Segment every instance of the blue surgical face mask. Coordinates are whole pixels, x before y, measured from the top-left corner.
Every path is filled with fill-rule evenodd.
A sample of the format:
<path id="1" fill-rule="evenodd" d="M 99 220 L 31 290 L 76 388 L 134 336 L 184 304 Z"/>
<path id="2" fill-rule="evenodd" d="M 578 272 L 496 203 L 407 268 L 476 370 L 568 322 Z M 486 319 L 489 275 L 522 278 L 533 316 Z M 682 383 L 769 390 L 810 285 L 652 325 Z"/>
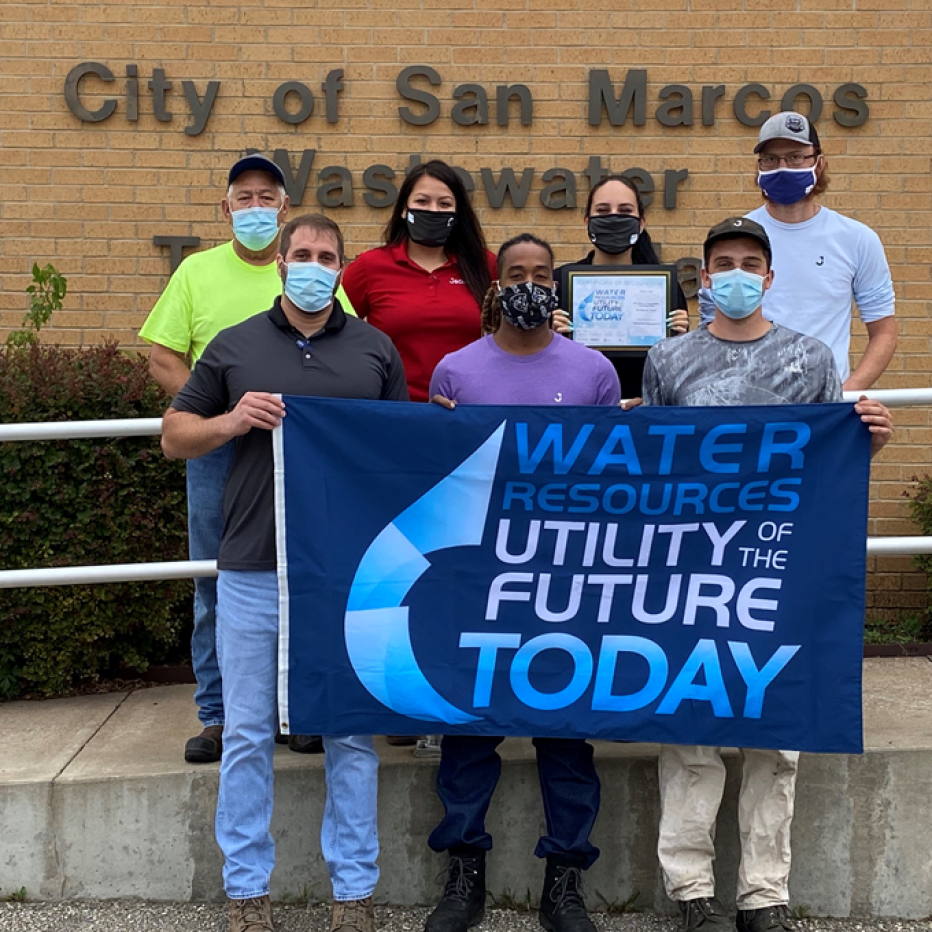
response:
<path id="1" fill-rule="evenodd" d="M 817 179 L 814 167 L 795 169 L 781 167 L 770 171 L 759 172 L 757 182 L 767 198 L 775 203 L 782 205 L 789 205 L 799 202 L 811 192 L 816 185 Z"/>
<path id="2" fill-rule="evenodd" d="M 279 226 L 279 208 L 255 207 L 232 211 L 232 220 L 234 236 L 246 249 L 255 252 L 263 250 L 273 242 L 278 234 Z"/>
<path id="3" fill-rule="evenodd" d="M 323 310 L 333 299 L 339 270 L 333 270 L 315 262 L 300 263 L 295 262 L 286 264 L 287 273 L 284 283 L 284 293 L 299 310 L 311 314 Z"/>
<path id="4" fill-rule="evenodd" d="M 750 316 L 762 304 L 764 277 L 737 268 L 727 271 L 711 274 L 711 291 L 714 305 L 731 319 L 739 320 Z"/>

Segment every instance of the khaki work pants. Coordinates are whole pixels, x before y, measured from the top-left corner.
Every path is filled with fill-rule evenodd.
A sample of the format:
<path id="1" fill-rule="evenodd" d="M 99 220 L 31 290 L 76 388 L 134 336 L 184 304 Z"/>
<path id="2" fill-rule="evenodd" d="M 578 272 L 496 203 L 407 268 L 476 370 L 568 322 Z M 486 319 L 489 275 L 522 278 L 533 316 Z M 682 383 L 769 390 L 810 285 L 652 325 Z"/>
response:
<path id="1" fill-rule="evenodd" d="M 659 763 L 661 814 L 658 849 L 667 894 L 672 900 L 681 901 L 714 896 L 714 830 L 725 784 L 725 766 L 718 747 L 662 745 Z M 741 853 L 737 889 L 737 908 L 747 910 L 788 903 L 788 879 L 790 868 L 790 828 L 793 815 L 799 752 L 752 749 L 742 749 L 743 769 L 738 808 Z"/>

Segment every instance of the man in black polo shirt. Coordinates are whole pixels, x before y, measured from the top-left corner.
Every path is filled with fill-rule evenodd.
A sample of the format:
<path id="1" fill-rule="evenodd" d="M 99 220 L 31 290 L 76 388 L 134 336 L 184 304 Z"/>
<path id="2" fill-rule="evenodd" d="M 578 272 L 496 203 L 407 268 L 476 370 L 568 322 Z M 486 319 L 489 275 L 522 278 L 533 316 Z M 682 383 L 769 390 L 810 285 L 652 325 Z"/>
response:
<path id="1" fill-rule="evenodd" d="M 346 315 L 334 295 L 343 270 L 343 239 L 337 224 L 318 214 L 294 219 L 283 229 L 278 264 L 285 290 L 269 311 L 223 331 L 210 343 L 163 419 L 162 447 L 168 457 L 196 458 L 234 439 L 235 452 L 224 498 L 224 528 L 218 560 L 218 648 L 226 713 L 216 826 L 217 841 L 224 855 L 224 887 L 230 899 L 229 932 L 272 932 L 269 879 L 274 863 L 274 845 L 270 832 L 273 797 L 273 755 L 276 709 L 278 606 L 274 517 L 272 430 L 280 424 L 286 408 L 276 394 L 408 401 L 403 365 L 389 338 L 366 323 Z M 330 931 L 372 932 L 374 924 L 371 896 L 378 878 L 376 808 L 378 759 L 369 736 L 325 737 L 327 797 L 321 833 L 322 852 L 328 864 L 335 894 Z"/>

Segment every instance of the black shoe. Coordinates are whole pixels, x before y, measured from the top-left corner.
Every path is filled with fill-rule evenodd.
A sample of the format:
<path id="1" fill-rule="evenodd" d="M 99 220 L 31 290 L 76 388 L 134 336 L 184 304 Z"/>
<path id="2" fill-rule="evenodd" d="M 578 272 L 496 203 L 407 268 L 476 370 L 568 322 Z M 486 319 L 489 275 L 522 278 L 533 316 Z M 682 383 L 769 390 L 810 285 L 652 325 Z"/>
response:
<path id="1" fill-rule="evenodd" d="M 548 857 L 539 913 L 539 920 L 546 932 L 596 932 L 595 927 L 588 915 L 585 905 L 582 884 L 581 869 L 556 859 Z"/>
<path id="2" fill-rule="evenodd" d="M 547 869 L 544 875 L 544 889 L 540 896 L 540 911 L 537 915 L 542 926 L 549 932 L 597 932 L 586 910 L 586 903 L 582 887 L 582 869 L 550 856 L 547 860 Z"/>
<path id="3" fill-rule="evenodd" d="M 427 919 L 424 932 L 464 932 L 481 921 L 484 915 L 485 897 L 485 851 L 476 850 L 468 855 L 450 855 L 447 879 L 442 899 Z"/>
<path id="4" fill-rule="evenodd" d="M 791 932 L 795 927 L 790 919 L 788 907 L 784 905 L 776 905 L 753 910 L 739 910 L 737 918 L 737 929 L 741 932 Z"/>
<path id="5" fill-rule="evenodd" d="M 214 725 L 205 727 L 200 735 L 194 736 L 186 742 L 184 754 L 185 761 L 189 763 L 213 763 L 221 760 L 222 752 L 222 741 L 223 725 Z"/>
<path id="6" fill-rule="evenodd" d="M 318 735 L 290 735 L 287 742 L 290 750 L 297 753 L 308 754 L 318 754 L 324 752 L 322 737 Z"/>
<path id="7" fill-rule="evenodd" d="M 736 932 L 736 926 L 721 903 L 716 898 L 699 898 L 678 903 L 683 922 L 683 932 L 711 932 L 711 930 L 723 930 L 723 932 Z"/>

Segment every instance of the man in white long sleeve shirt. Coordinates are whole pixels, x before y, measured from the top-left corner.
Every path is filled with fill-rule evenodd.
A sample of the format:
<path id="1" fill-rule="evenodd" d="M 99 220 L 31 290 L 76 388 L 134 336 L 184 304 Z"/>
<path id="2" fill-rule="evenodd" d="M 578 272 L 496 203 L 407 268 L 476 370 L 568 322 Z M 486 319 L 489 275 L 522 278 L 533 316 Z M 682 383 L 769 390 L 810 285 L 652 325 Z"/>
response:
<path id="1" fill-rule="evenodd" d="M 889 267 L 879 237 L 868 226 L 821 205 L 818 199 L 827 186 L 826 165 L 816 130 L 806 117 L 790 111 L 775 114 L 763 124 L 755 151 L 758 156 L 758 182 L 766 203 L 745 215 L 765 228 L 772 245 L 774 282 L 764 297 L 764 317 L 822 341 L 832 350 L 845 390 L 864 390 L 873 385 L 886 369 L 895 351 L 897 338 L 893 287 Z M 848 362 L 853 299 L 868 332 L 868 345 L 853 371 Z M 715 315 L 711 297 L 704 288 L 700 293 L 700 310 L 703 321 L 710 321 Z"/>

